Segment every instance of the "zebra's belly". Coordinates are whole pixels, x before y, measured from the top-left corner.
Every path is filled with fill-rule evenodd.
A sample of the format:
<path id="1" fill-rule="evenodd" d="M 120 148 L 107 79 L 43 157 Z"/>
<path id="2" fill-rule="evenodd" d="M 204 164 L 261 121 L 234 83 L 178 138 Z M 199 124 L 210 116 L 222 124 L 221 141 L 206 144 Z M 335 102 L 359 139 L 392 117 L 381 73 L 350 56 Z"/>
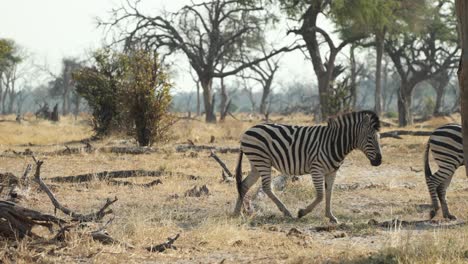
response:
<path id="1" fill-rule="evenodd" d="M 280 168 L 276 165 L 272 165 L 273 169 L 274 168 L 282 174 L 290 176 L 299 176 L 307 174 L 311 173 L 310 172 L 310 170 L 302 168 L 303 169 L 295 169 L 291 168 L 288 170 L 284 170 Z"/>

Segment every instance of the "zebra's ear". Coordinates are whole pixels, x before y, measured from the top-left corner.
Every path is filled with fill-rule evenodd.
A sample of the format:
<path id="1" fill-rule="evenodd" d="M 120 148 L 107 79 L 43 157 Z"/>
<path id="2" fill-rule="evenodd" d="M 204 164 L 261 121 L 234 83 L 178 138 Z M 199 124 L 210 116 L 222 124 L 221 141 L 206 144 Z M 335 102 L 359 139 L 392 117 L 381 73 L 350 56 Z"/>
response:
<path id="1" fill-rule="evenodd" d="M 365 114 L 363 118 L 363 122 L 365 125 L 369 125 L 371 124 L 371 120 L 372 118 L 370 114 Z"/>
<path id="2" fill-rule="evenodd" d="M 337 123 L 335 118 L 328 118 L 327 122 L 327 126 L 330 127 L 332 127 L 336 126 Z"/>

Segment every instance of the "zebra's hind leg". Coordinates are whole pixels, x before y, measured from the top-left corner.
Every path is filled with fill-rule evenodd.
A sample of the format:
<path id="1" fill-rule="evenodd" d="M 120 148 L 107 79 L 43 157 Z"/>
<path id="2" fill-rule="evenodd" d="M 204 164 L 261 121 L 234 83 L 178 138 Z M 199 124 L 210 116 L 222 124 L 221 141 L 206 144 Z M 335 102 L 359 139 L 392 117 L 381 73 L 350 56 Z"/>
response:
<path id="1" fill-rule="evenodd" d="M 333 189 L 334 182 L 336 177 L 336 172 L 334 172 L 330 174 L 325 176 L 325 180 L 326 198 L 326 204 L 325 211 L 326 217 L 328 217 L 332 223 L 338 223 L 338 222 L 337 218 L 333 215 L 331 208 L 331 200 Z"/>
<path id="2" fill-rule="evenodd" d="M 312 173 L 312 178 L 314 186 L 316 190 L 317 195 L 314 201 L 304 209 L 300 209 L 298 212 L 298 218 L 300 218 L 311 212 L 316 206 L 318 204 L 323 200 L 324 192 L 323 194 L 324 182 L 324 178 L 322 173 Z"/>
<path id="3" fill-rule="evenodd" d="M 260 175 L 255 167 L 252 164 L 250 174 L 242 181 L 241 195 L 238 197 L 234 213 L 235 216 L 240 215 L 242 209 L 245 196 L 250 188 L 254 185 L 257 181 Z"/>
<path id="4" fill-rule="evenodd" d="M 271 186 L 271 168 L 268 168 L 270 169 L 260 171 L 260 175 L 262 176 L 262 188 L 265 193 L 276 205 L 281 212 L 287 217 L 293 218 L 292 217 L 292 215 L 286 207 L 273 192 Z"/>
<path id="5" fill-rule="evenodd" d="M 449 212 L 448 205 L 446 199 L 446 190 L 450 184 L 451 180 L 452 177 L 449 177 L 439 185 L 437 189 L 438 198 L 439 198 L 443 214 L 443 217 L 452 220 L 456 220 L 457 218 Z"/>
<path id="6" fill-rule="evenodd" d="M 428 187 L 431 198 L 432 204 L 432 208 L 430 212 L 430 219 L 432 219 L 436 216 L 439 209 L 439 203 L 437 197 L 437 193 L 436 188 L 437 190 L 437 185 L 434 184 L 436 183 L 428 183 Z"/>

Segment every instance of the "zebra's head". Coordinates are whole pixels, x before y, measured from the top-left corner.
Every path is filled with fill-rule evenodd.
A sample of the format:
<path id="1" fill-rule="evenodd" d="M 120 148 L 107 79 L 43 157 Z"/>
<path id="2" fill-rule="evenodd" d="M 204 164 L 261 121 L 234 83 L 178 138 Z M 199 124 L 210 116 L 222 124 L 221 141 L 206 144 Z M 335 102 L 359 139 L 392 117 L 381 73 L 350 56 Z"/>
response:
<path id="1" fill-rule="evenodd" d="M 374 112 L 370 111 L 363 111 L 359 112 L 360 117 L 361 115 L 358 131 L 358 142 L 357 148 L 361 150 L 366 156 L 369 159 L 372 166 L 377 166 L 381 165 L 382 159 L 379 130 L 380 130 L 380 122 L 378 116 Z"/>

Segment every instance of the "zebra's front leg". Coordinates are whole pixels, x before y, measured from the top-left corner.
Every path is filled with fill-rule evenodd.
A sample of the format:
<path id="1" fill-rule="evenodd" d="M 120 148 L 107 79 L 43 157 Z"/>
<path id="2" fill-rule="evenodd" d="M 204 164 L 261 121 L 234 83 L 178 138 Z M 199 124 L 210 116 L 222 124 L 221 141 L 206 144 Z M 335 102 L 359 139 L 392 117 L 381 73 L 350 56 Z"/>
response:
<path id="1" fill-rule="evenodd" d="M 336 171 L 325 176 L 325 180 L 326 198 L 326 207 L 325 209 L 326 215 L 332 223 L 338 223 L 338 222 L 337 218 L 333 215 L 331 208 L 331 200 L 333 189 L 334 182 L 336 177 Z"/>
<path id="2" fill-rule="evenodd" d="M 323 200 L 323 196 L 324 196 L 323 190 L 324 180 L 323 173 L 319 172 L 314 172 L 311 174 L 313 183 L 316 190 L 317 195 L 314 201 L 309 205 L 305 208 L 298 211 L 298 218 L 301 218 L 311 212 L 316 206 L 318 204 Z"/>
<path id="3" fill-rule="evenodd" d="M 281 212 L 287 217 L 293 218 L 292 217 L 292 216 L 288 209 L 286 207 L 273 192 L 271 186 L 271 170 L 270 168 L 269 172 L 260 172 L 260 173 L 262 177 L 262 188 L 265 193 L 276 205 Z"/>

